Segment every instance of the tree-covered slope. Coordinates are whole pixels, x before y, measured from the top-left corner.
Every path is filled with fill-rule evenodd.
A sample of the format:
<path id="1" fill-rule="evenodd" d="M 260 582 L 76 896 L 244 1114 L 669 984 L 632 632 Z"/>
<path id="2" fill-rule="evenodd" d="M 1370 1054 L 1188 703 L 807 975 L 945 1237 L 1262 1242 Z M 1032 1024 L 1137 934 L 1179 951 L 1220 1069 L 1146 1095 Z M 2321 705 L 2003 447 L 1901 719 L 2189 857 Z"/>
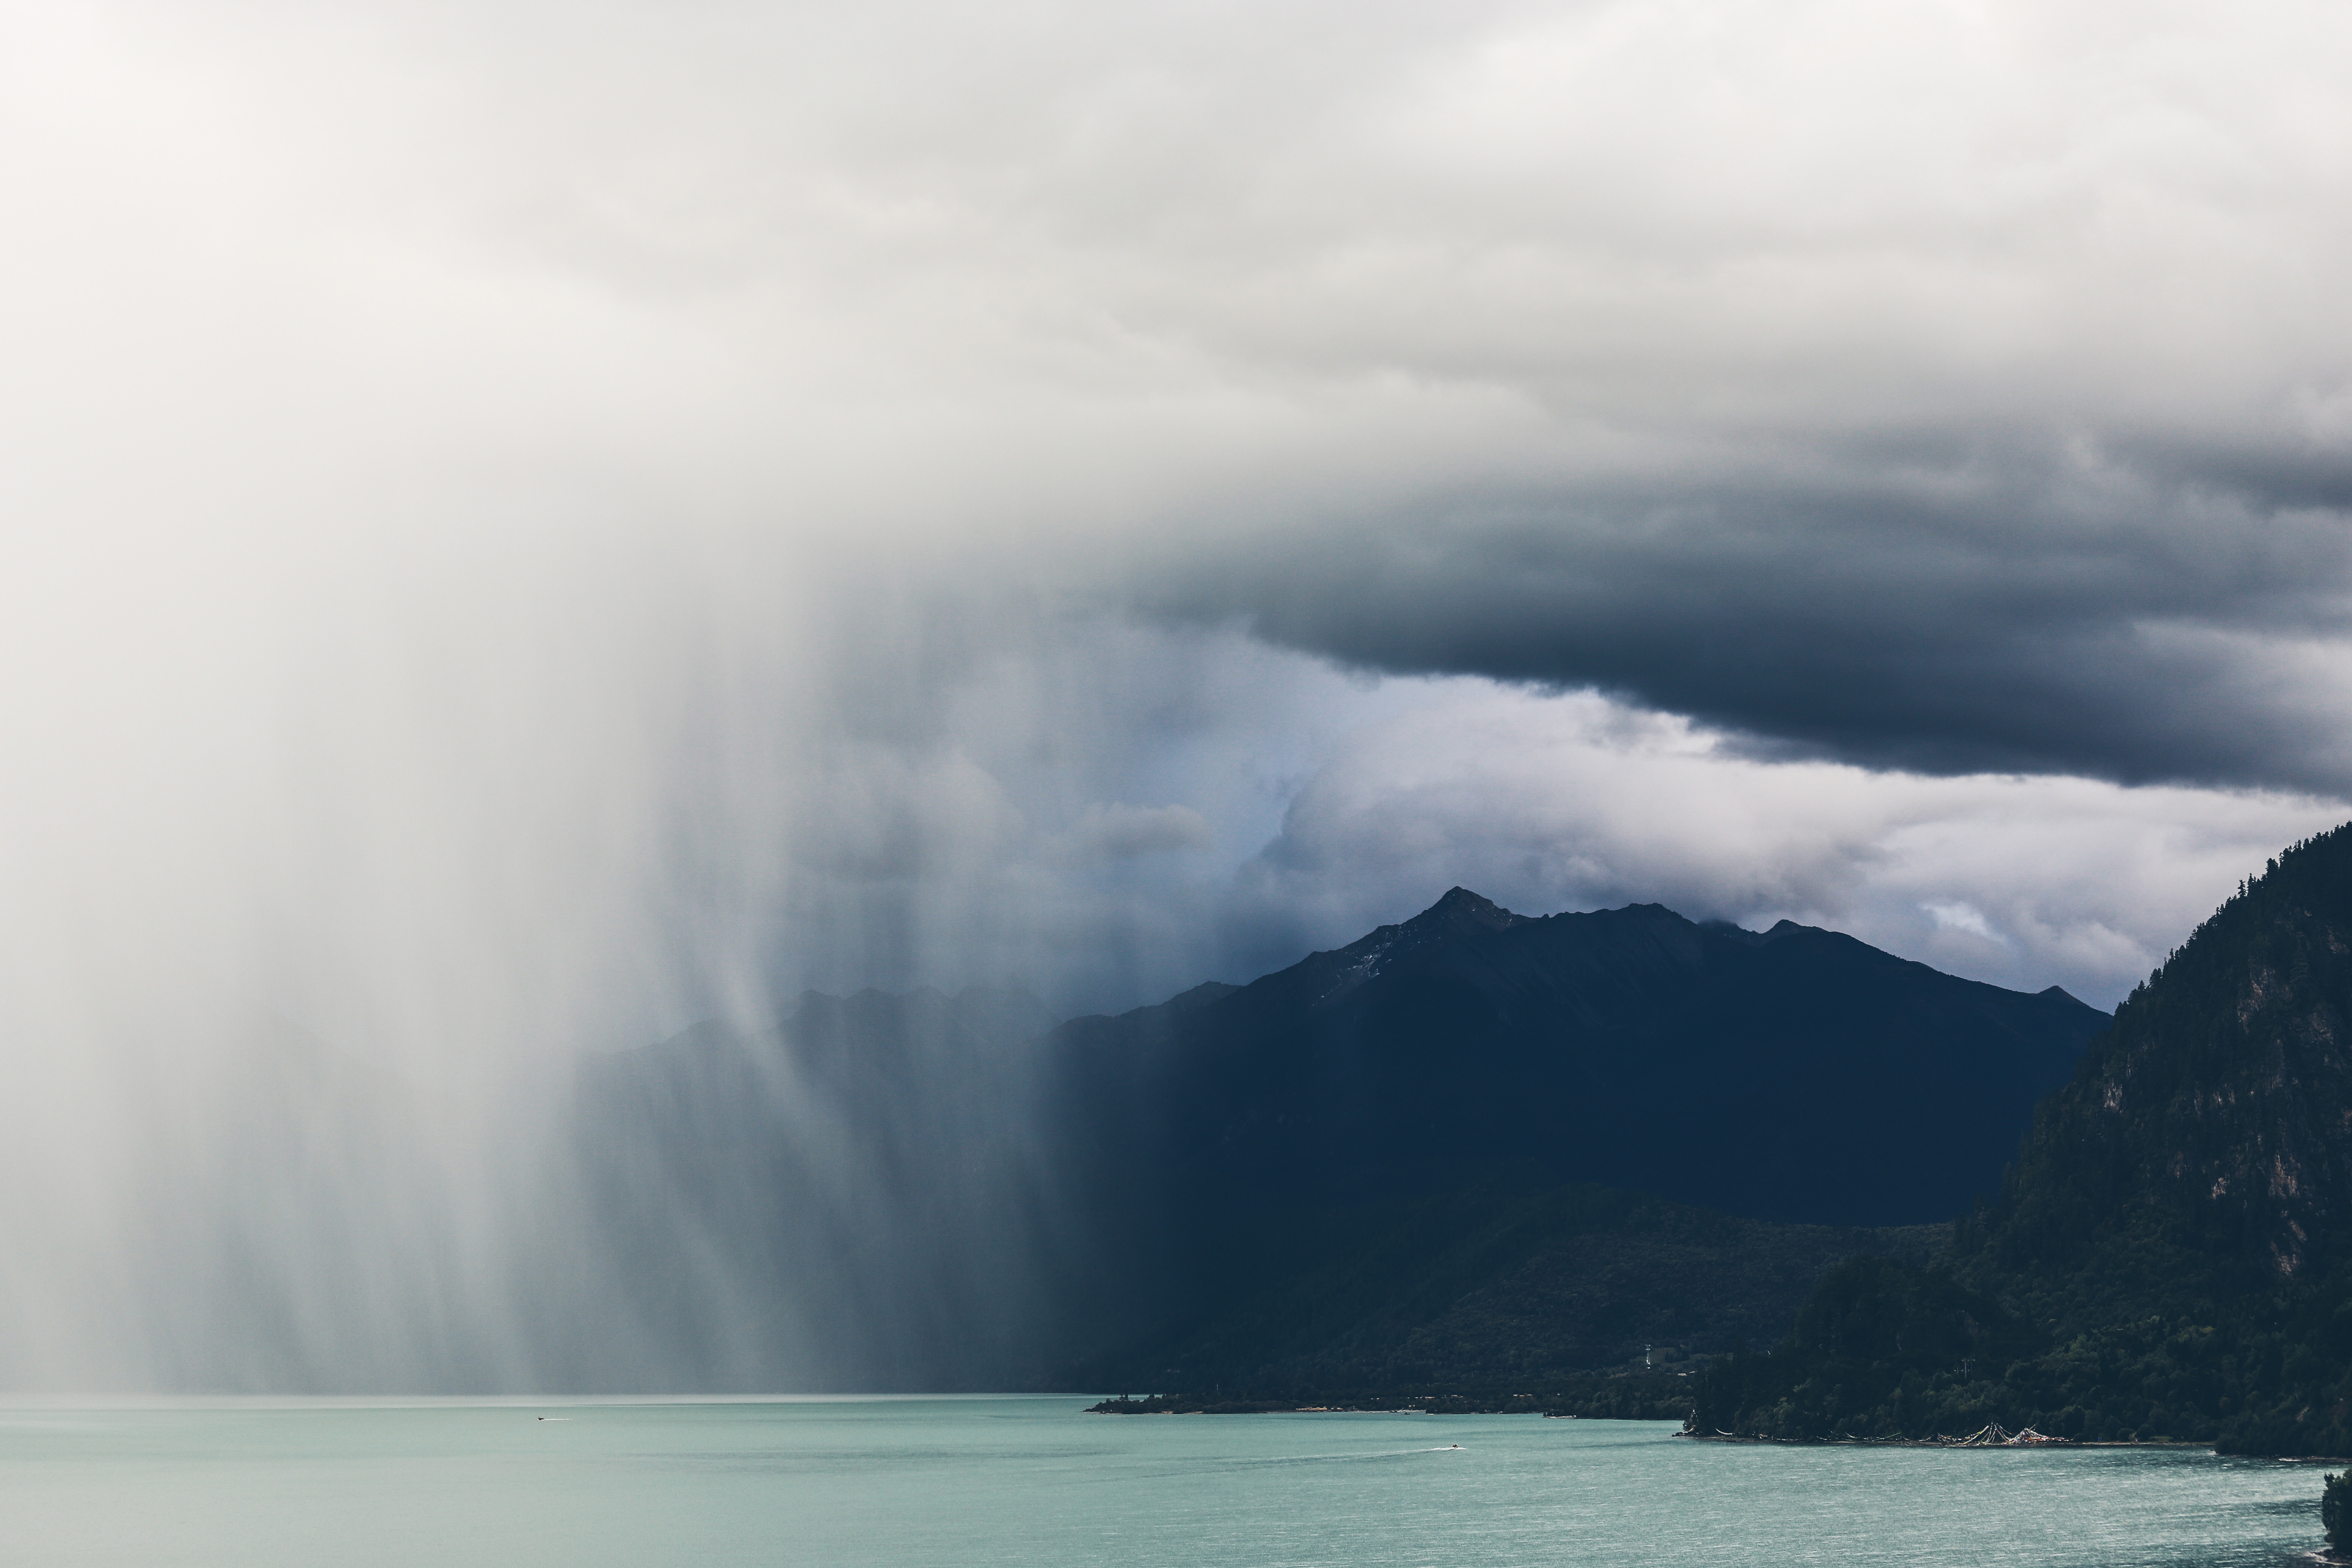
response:
<path id="1" fill-rule="evenodd" d="M 2004 1280 L 2063 1324 L 2128 1311 L 2183 1312 L 2324 1275 L 2352 1256 L 2352 825 L 2290 849 L 2223 906 L 2118 1010 L 2113 1028 L 2092 1046 L 2072 1081 L 2039 1111 L 2017 1166 L 1991 1211 L 1962 1228 L 1954 1261 L 1964 1273 Z"/>
<path id="2" fill-rule="evenodd" d="M 1909 1342 L 1902 1355 L 1850 1355 L 1795 1332 L 1771 1355 L 1706 1380 L 1696 1427 L 1808 1436 L 1874 1426 L 1917 1436 L 1995 1421 L 2069 1436 L 2208 1438 L 2247 1452 L 2352 1453 L 2352 825 L 2290 848 L 2228 901 L 2128 999 L 2068 1083 L 2042 1107 L 1996 1202 L 1960 1224 L 1942 1271 L 1927 1278 L 1885 1270 L 1854 1288 L 1893 1300 L 1928 1290 L 1971 1290 L 1994 1303 L 2027 1339 L 1963 1359 Z"/>
<path id="3" fill-rule="evenodd" d="M 1893 1252 L 1922 1261 L 1948 1238 L 1945 1226 L 1873 1230 L 1747 1220 L 1601 1186 L 1559 1184 L 1525 1164 L 1486 1171 L 1472 1182 L 1361 1193 L 1350 1203 L 1238 1213 L 1227 1233 L 1231 1286 L 1192 1328 L 1094 1362 L 1074 1379 L 1083 1384 L 1305 1395 L 1446 1389 L 1495 1392 L 1558 1390 L 1597 1370 L 1622 1372 L 1645 1361 L 1684 1368 L 1739 1341 L 1775 1335 L 1824 1273 L 1858 1252 Z"/>

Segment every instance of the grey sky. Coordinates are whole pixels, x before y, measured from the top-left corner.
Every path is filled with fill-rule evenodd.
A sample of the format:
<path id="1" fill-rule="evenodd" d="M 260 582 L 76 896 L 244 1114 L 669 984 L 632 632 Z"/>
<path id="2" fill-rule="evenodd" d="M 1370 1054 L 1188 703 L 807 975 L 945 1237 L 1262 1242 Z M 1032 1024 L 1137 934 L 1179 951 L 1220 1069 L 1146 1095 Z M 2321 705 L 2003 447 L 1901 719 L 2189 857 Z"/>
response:
<path id="1" fill-rule="evenodd" d="M 457 1037 L 614 1043 L 794 984 L 1019 974 L 1067 1005 L 1123 1005 L 1213 972 L 1234 979 L 1469 882 L 1531 908 L 1660 897 L 1700 913 L 1820 919 L 1961 970 L 2111 1000 L 2270 847 L 2346 810 L 2347 463 L 2352 461 L 2346 16 L 2331 6 L 1495 5 L 1452 6 L 280 5 L 26 5 L 6 23 L 8 573 L 9 733 L 39 831 L 19 826 L 16 925 L 84 973 L 204 919 L 190 964 L 388 1051 Z M 1456 758 L 1443 795 L 1407 785 L 1406 732 Z M 1804 824 L 1824 788 L 1845 801 L 1838 831 Z"/>

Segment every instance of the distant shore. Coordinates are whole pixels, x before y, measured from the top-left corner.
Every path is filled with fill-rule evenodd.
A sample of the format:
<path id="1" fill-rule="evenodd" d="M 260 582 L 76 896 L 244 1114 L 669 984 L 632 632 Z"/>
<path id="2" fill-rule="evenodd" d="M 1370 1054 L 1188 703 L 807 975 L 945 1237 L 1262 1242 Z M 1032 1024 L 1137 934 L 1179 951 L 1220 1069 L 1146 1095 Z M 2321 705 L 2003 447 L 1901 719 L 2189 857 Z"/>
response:
<path id="1" fill-rule="evenodd" d="M 1576 1419 L 1684 1420 L 1688 1409 L 1660 1409 L 1631 1401 L 1635 1407 L 1599 1411 L 1570 1407 L 1569 1403 L 1548 1395 L 1485 1396 L 1452 1394 L 1421 1395 L 1293 1396 L 1286 1398 L 1226 1398 L 1215 1394 L 1205 1395 L 1165 1394 L 1108 1397 L 1087 1408 L 1087 1413 L 1116 1415 L 1418 1414 L 1450 1415 L 1508 1414 Z"/>
<path id="2" fill-rule="evenodd" d="M 1485 1396 L 1454 1394 L 1420 1396 L 1378 1395 L 1327 1400 L 1225 1398 L 1219 1395 L 1161 1394 L 1108 1397 L 1087 1408 L 1087 1414 L 1129 1415 L 1256 1415 L 1277 1414 L 1524 1415 L 1559 1419 L 1680 1421 L 1686 1412 L 1600 1414 L 1549 1406 L 1554 1404 L 1538 1395 Z M 1695 1442 L 1798 1447 L 1867 1447 L 1965 1450 L 2103 1449 L 2213 1450 L 2212 1439 L 2078 1440 L 2033 1435 L 2021 1443 L 2012 1435 L 1918 1438 L 1841 1436 L 1823 1438 L 1786 1438 L 1683 1431 L 1675 1436 Z M 2330 1456 L 2280 1456 L 2287 1463 L 2351 1463 Z M 2352 1557 L 2320 1560 L 2342 1563 L 2352 1568 Z"/>

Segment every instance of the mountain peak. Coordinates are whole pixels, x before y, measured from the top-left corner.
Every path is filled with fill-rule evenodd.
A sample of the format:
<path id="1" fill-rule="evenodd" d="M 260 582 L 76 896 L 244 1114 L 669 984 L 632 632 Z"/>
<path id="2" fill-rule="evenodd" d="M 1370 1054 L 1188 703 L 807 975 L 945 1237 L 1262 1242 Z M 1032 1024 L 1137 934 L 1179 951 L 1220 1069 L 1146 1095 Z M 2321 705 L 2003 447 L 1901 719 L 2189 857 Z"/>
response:
<path id="1" fill-rule="evenodd" d="M 1328 1005 L 1408 957 L 1444 946 L 1452 941 L 1494 933 L 1526 922 L 1524 919 L 1466 889 L 1455 886 L 1425 910 L 1406 921 L 1381 927 L 1356 942 L 1328 954 L 1315 954 L 1307 962 L 1319 970 L 1316 1005 Z"/>
<path id="2" fill-rule="evenodd" d="M 1449 924 L 1470 924 L 1490 930 L 1500 930 L 1519 922 L 1524 918 L 1504 909 L 1474 891 L 1457 885 L 1452 888 L 1427 910 L 1406 923 L 1416 927 L 1425 922 L 1444 921 Z"/>

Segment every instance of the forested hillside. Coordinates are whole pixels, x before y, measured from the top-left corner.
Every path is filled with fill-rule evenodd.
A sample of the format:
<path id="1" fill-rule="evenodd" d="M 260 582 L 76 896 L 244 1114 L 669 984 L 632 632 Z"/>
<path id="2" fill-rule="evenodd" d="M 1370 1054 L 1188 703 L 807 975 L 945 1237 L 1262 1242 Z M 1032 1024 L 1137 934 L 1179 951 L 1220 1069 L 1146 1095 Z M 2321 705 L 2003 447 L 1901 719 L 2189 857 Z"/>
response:
<path id="1" fill-rule="evenodd" d="M 2042 1106 L 1997 1200 L 1958 1223 L 1950 1251 L 1928 1275 L 1892 1265 L 1853 1268 L 1825 1286 L 1777 1351 L 1721 1368 L 1702 1383 L 1694 1429 L 1807 1436 L 1958 1432 L 1990 1421 L 2074 1438 L 2208 1438 L 2232 1451 L 2352 1453 L 2352 825 L 2292 847 L 2230 900 L 2128 999 L 2067 1086 Z"/>

